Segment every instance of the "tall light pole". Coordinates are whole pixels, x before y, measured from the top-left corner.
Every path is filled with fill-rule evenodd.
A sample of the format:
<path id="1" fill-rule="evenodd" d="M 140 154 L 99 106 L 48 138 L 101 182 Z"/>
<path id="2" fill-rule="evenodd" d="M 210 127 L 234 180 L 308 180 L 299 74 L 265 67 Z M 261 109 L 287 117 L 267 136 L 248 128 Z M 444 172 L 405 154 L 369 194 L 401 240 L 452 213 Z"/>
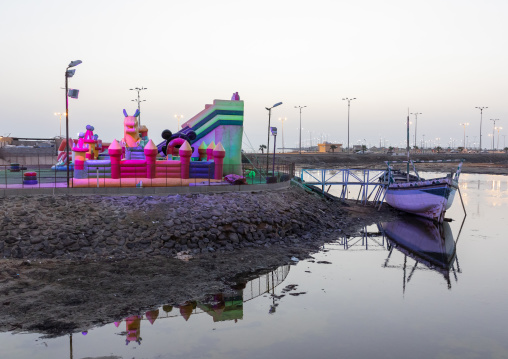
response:
<path id="1" fill-rule="evenodd" d="M 492 145 L 492 150 L 494 150 L 494 141 L 495 131 L 496 125 L 495 127 L 496 121 L 499 121 L 499 119 L 491 119 L 489 120 L 493 121 L 493 131 L 492 138 L 493 136 Z"/>
<path id="2" fill-rule="evenodd" d="M 76 66 L 83 62 L 80 60 L 75 60 L 70 62 L 66 69 L 65 74 L 65 89 L 66 111 L 65 113 L 66 117 L 66 148 L 67 170 L 67 187 L 69 187 L 69 152 L 70 154 L 69 145 L 69 132 L 68 99 L 68 78 L 72 77 L 75 73 L 75 69 L 69 69 Z"/>
<path id="3" fill-rule="evenodd" d="M 496 149 L 499 150 L 499 131 L 503 128 L 501 127 L 496 127 L 496 128 L 498 132 L 497 144 Z"/>
<path id="4" fill-rule="evenodd" d="M 175 114 L 174 116 L 177 120 L 178 121 L 177 130 L 178 132 L 180 129 L 180 121 L 184 116 L 179 114 Z"/>
<path id="5" fill-rule="evenodd" d="M 300 123 L 299 130 L 300 128 L 299 135 L 299 151 L 300 155 L 302 153 L 301 148 L 301 133 L 302 129 L 301 122 L 301 117 L 302 109 L 308 106 L 294 106 L 295 108 L 299 108 L 300 116 Z"/>
<path id="6" fill-rule="evenodd" d="M 356 99 L 357 98 L 342 98 L 342 100 L 347 100 L 348 102 L 348 143 L 347 150 L 348 148 L 348 153 L 350 153 L 349 138 L 350 140 L 350 120 L 349 122 L 350 116 L 350 102 Z"/>
<path id="7" fill-rule="evenodd" d="M 474 108 L 480 109 L 481 116 L 480 125 L 480 153 L 482 149 L 482 116 L 483 110 L 489 108 L 487 107 L 476 107 Z"/>
<path id="8" fill-rule="evenodd" d="M 66 114 L 64 113 L 54 113 L 55 116 L 59 116 L 60 130 L 60 139 L 62 136 L 61 131 L 62 115 Z"/>
<path id="9" fill-rule="evenodd" d="M 463 143 L 464 149 L 466 149 L 466 145 L 465 138 L 466 138 L 465 133 L 465 127 L 470 125 L 468 124 L 470 123 L 461 123 L 460 126 L 463 126 L 464 130 L 464 136 Z"/>
<path id="10" fill-rule="evenodd" d="M 284 136 L 284 121 L 288 120 L 287 119 L 286 117 L 282 118 L 278 118 L 280 119 L 278 120 L 282 122 L 282 145 L 283 153 L 285 153 L 285 149 Z"/>
<path id="11" fill-rule="evenodd" d="M 141 88 L 135 87 L 137 88 L 132 88 L 128 90 L 132 90 L 137 91 L 137 99 L 131 100 L 132 101 L 136 101 L 138 105 L 138 110 L 139 114 L 138 119 L 138 124 L 141 125 L 140 118 L 141 118 L 140 103 L 145 101 L 147 100 L 140 100 L 140 91 L 145 90 L 148 88 L 140 87 Z"/>
<path id="12" fill-rule="evenodd" d="M 270 137 L 270 128 L 271 116 L 271 112 L 272 108 L 276 107 L 282 104 L 282 102 L 278 102 L 271 107 L 265 107 L 268 112 L 269 116 L 268 123 L 268 130 L 267 149 L 267 158 L 266 173 L 268 178 L 269 162 L 269 153 L 270 145 L 269 147 Z"/>
<path id="13" fill-rule="evenodd" d="M 420 115 L 423 113 L 411 113 L 409 114 L 415 115 L 415 131 L 414 146 L 418 145 L 417 144 L 417 119 L 418 115 Z"/>

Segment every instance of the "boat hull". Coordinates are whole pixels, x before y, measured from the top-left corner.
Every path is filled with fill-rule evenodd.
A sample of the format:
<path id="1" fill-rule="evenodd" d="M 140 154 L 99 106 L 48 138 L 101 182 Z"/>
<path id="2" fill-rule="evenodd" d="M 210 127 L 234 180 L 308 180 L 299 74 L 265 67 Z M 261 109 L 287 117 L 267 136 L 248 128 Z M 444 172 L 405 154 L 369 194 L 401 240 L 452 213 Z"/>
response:
<path id="1" fill-rule="evenodd" d="M 394 183 L 389 185 L 386 192 L 385 201 L 391 206 L 402 211 L 410 213 L 436 221 L 439 223 L 443 222 L 445 213 L 451 206 L 456 192 L 458 188 L 458 182 L 450 177 L 404 183 Z"/>

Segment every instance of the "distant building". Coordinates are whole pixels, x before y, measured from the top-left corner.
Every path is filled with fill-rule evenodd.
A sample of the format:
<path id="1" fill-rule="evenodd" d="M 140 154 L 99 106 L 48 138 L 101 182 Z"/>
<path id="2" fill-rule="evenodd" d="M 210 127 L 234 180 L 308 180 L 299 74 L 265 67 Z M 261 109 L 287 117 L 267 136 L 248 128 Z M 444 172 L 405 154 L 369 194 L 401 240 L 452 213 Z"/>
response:
<path id="1" fill-rule="evenodd" d="M 336 144 L 325 142 L 326 143 L 318 144 L 318 150 L 320 153 L 335 152 L 341 152 L 342 150 L 342 144 Z M 335 146 L 337 147 L 332 150 L 331 148 L 332 145 Z"/>

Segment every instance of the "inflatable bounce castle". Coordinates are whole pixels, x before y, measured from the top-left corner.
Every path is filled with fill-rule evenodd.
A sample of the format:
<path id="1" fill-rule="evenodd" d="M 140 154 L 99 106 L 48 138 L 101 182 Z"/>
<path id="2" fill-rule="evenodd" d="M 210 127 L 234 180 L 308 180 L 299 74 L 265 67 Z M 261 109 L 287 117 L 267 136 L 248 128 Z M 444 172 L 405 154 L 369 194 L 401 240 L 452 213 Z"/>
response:
<path id="1" fill-rule="evenodd" d="M 74 162 L 74 176 L 72 186 L 77 187 L 104 186 L 108 187 L 145 186 L 180 186 L 203 181 L 222 181 L 224 174 L 241 174 L 241 149 L 243 129 L 243 103 L 236 92 L 230 101 L 222 100 L 215 100 L 212 105 L 206 105 L 205 109 L 182 125 L 182 129 L 173 134 L 169 129 L 162 132 L 164 141 L 157 145 L 149 138 L 147 126 L 139 126 L 138 118 L 139 114 L 138 109 L 131 117 L 124 109 L 124 134 L 121 140 L 114 140 L 107 149 L 93 132 L 95 127 L 88 125 L 85 132 L 79 133 L 79 139 L 72 148 Z"/>

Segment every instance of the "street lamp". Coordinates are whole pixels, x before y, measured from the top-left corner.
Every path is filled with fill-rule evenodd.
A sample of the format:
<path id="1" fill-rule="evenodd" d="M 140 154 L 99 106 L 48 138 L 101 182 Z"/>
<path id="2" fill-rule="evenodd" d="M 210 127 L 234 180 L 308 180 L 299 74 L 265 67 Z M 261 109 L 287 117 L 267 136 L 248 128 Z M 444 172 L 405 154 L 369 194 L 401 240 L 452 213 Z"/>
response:
<path id="1" fill-rule="evenodd" d="M 482 149 L 482 116 L 483 110 L 489 108 L 487 107 L 474 107 L 478 109 L 479 109 L 481 114 L 480 127 L 480 152 Z"/>
<path id="2" fill-rule="evenodd" d="M 415 115 L 415 132 L 414 145 L 416 148 L 417 142 L 417 116 L 423 114 L 421 113 L 410 113 L 414 115 Z"/>
<path id="3" fill-rule="evenodd" d="M 62 137 L 61 130 L 61 125 L 62 115 L 66 114 L 64 113 L 54 113 L 55 116 L 59 116 L 60 130 L 60 138 Z"/>
<path id="4" fill-rule="evenodd" d="M 494 141 L 495 131 L 496 125 L 495 127 L 496 121 L 499 121 L 499 119 L 491 119 L 489 120 L 493 121 L 493 131 L 492 138 L 493 136 L 492 143 L 492 148 L 494 151 Z"/>
<path id="5" fill-rule="evenodd" d="M 496 128 L 498 133 L 497 144 L 496 149 L 500 150 L 499 149 L 499 131 L 503 128 L 501 127 L 496 127 L 495 130 Z"/>
<path id="6" fill-rule="evenodd" d="M 350 116 L 350 102 L 356 99 L 357 98 L 342 98 L 342 100 L 347 100 L 348 102 L 348 143 L 347 150 L 348 148 L 348 153 L 350 153 L 349 139 L 350 131 L 350 125 L 349 127 L 350 121 L 349 122 Z"/>
<path id="7" fill-rule="evenodd" d="M 268 131 L 267 150 L 267 163 L 266 167 L 267 177 L 268 175 L 269 157 L 269 153 L 270 131 L 271 113 L 272 108 L 276 107 L 282 104 L 282 102 L 278 102 L 271 107 L 265 107 L 268 112 L 269 116 L 268 125 Z"/>
<path id="8" fill-rule="evenodd" d="M 138 105 L 138 114 L 139 112 L 138 120 L 138 124 L 141 125 L 140 118 L 141 118 L 140 103 L 145 101 L 147 100 L 140 100 L 140 91 L 148 89 L 143 87 L 139 88 L 138 87 L 134 88 L 128 89 L 131 90 L 137 91 L 137 99 L 131 100 L 132 101 L 136 101 Z"/>
<path id="9" fill-rule="evenodd" d="M 463 126 L 464 130 L 464 138 L 463 143 L 464 149 L 466 149 L 465 134 L 465 127 L 470 125 L 468 124 L 470 123 L 461 123 L 460 126 Z"/>
<path id="10" fill-rule="evenodd" d="M 177 114 L 176 114 L 173 116 L 177 119 L 178 123 L 177 131 L 181 130 L 180 129 L 180 120 L 185 116 Z"/>
<path id="11" fill-rule="evenodd" d="M 284 135 L 284 130 L 283 132 L 284 126 L 284 121 L 288 120 L 287 119 L 286 117 L 282 118 L 278 118 L 280 119 L 278 120 L 282 122 L 282 145 L 283 153 L 285 153 Z"/>
<path id="12" fill-rule="evenodd" d="M 301 122 L 301 117 L 302 109 L 308 106 L 294 106 L 295 108 L 299 108 L 300 116 L 300 122 L 299 145 L 299 151 L 300 155 L 302 153 L 301 150 L 301 129 L 302 131 Z"/>
<path id="13" fill-rule="evenodd" d="M 67 169 L 67 187 L 69 187 L 69 152 L 70 154 L 69 147 L 69 127 L 68 104 L 68 99 L 69 95 L 68 84 L 68 78 L 72 77 L 75 73 L 75 69 L 69 69 L 76 66 L 83 62 L 80 60 L 75 60 L 70 62 L 66 69 L 65 74 L 65 89 L 66 111 L 65 113 L 66 117 L 66 150 L 67 166 L 66 171 Z"/>

